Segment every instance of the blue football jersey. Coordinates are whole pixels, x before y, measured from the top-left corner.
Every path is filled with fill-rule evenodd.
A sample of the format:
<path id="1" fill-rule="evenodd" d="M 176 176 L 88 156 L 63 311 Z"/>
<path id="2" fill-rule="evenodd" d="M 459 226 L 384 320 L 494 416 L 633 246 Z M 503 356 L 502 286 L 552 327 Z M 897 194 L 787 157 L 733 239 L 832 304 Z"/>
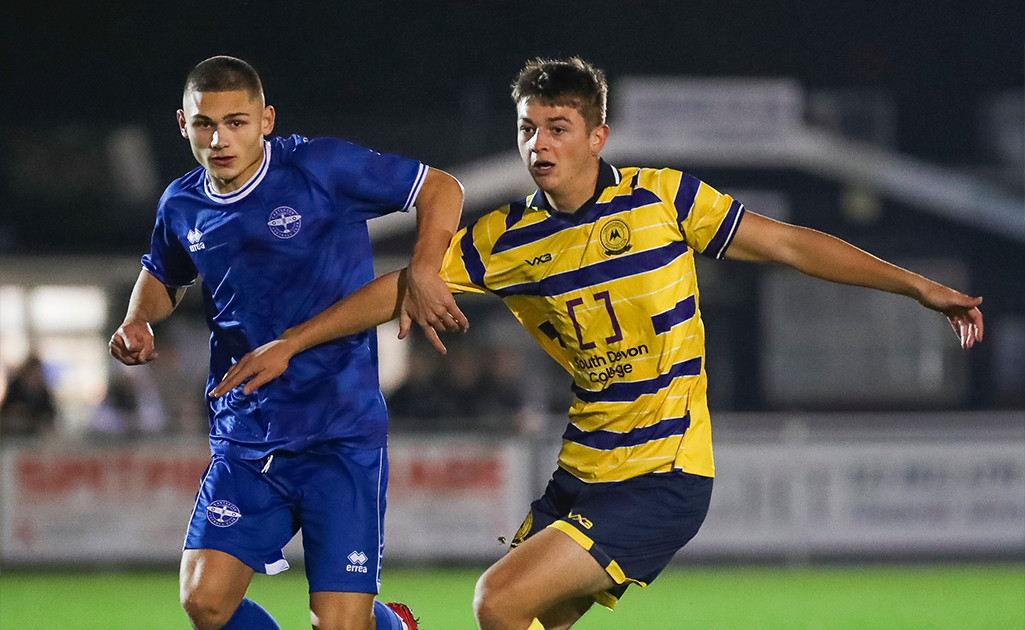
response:
<path id="1" fill-rule="evenodd" d="M 427 167 L 418 161 L 375 152 L 341 140 L 324 138 L 311 140 L 296 136 L 264 140 L 264 158 L 257 173 L 239 190 L 220 195 L 209 186 L 206 169 L 199 167 L 171 184 L 160 199 L 150 252 L 142 258 L 143 267 L 167 286 L 184 287 L 200 278 L 211 336 L 208 390 L 246 353 L 280 336 L 287 328 L 300 324 L 373 279 L 373 264 L 366 220 L 391 212 L 409 210 L 427 174 Z M 243 457 L 258 458 L 277 450 L 300 451 L 308 445 L 338 438 L 353 446 L 377 448 L 385 445 L 387 425 L 385 403 L 379 387 L 376 336 L 372 330 L 314 347 L 294 357 L 283 375 L 245 397 L 238 388 L 222 398 L 209 400 L 211 451 L 233 450 Z"/>

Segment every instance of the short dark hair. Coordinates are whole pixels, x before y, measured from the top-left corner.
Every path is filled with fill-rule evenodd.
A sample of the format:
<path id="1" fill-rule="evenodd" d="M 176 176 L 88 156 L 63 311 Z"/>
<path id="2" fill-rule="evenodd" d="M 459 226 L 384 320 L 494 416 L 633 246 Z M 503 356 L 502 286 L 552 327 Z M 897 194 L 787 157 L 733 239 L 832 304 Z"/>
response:
<path id="1" fill-rule="evenodd" d="M 553 59 L 537 58 L 528 62 L 518 75 L 512 86 L 512 99 L 518 104 L 523 98 L 534 98 L 547 105 L 561 105 L 573 107 L 579 111 L 590 129 L 605 124 L 608 87 L 604 72 L 598 68 L 578 57 L 573 57 L 568 59 Z"/>
<path id="2" fill-rule="evenodd" d="M 249 93 L 250 99 L 263 96 L 262 83 L 256 70 L 248 63 L 241 59 L 229 56 L 214 56 L 199 63 L 191 70 L 185 82 L 184 93 L 195 92 L 213 92 L 236 91 L 244 90 Z"/>

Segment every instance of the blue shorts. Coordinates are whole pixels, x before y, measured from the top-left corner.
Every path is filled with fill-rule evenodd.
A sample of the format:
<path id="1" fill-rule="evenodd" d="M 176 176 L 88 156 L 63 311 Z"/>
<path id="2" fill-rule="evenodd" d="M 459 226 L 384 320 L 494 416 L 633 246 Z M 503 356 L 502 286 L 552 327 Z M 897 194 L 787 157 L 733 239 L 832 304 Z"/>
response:
<path id="1" fill-rule="evenodd" d="M 280 452 L 261 460 L 248 460 L 216 453 L 201 481 L 185 541 L 184 549 L 212 549 L 230 554 L 258 572 L 273 574 L 288 568 L 281 551 L 298 530 L 302 529 L 305 564 L 310 591 L 377 593 L 379 589 L 388 465 L 386 449 L 356 449 L 330 442 L 297 454 Z"/>
<path id="2" fill-rule="evenodd" d="M 595 601 L 612 609 L 631 582 L 645 587 L 663 570 L 677 552 L 694 537 L 706 517 L 714 479 L 678 471 L 645 475 L 619 482 L 588 483 L 559 468 L 553 475 L 542 497 L 532 502 L 529 513 L 512 541 L 513 547 L 547 526 L 559 529 L 579 543 L 612 577 L 618 585 L 606 592 L 595 594 Z"/>

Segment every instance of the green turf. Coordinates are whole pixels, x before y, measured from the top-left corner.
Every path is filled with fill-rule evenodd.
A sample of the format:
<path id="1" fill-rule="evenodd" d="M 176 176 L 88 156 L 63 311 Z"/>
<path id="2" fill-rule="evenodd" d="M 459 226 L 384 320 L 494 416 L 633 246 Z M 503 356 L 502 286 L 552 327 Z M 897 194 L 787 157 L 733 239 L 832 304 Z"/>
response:
<path id="1" fill-rule="evenodd" d="M 581 630 L 671 629 L 675 628 L 880 630 L 893 629 L 1022 630 L 1025 626 L 1025 566 L 1015 565 L 943 565 L 843 568 L 672 568 L 648 589 L 631 588 L 615 614 L 596 607 L 574 628 Z M 176 576 L 169 572 L 70 573 L 11 572 L 0 573 L 0 630 L 68 629 L 79 630 L 180 629 L 189 627 L 178 605 Z M 473 629 L 470 599 L 479 569 L 441 569 L 437 570 L 394 570 L 386 572 L 382 599 L 405 601 L 422 618 L 424 630 Z M 290 571 L 275 577 L 256 576 L 249 595 L 266 606 L 285 630 L 309 627 L 305 583 L 300 571 Z"/>

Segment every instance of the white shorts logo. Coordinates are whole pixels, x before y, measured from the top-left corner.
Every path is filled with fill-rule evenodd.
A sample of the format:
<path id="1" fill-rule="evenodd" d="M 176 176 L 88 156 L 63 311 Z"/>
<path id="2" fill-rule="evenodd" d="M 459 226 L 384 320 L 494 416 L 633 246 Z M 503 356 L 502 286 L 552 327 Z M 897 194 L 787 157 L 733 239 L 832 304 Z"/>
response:
<path id="1" fill-rule="evenodd" d="M 358 551 L 354 551 L 347 556 L 350 564 L 345 567 L 348 572 L 368 573 L 368 568 L 364 566 L 368 559 L 368 557 L 362 552 Z"/>
<path id="2" fill-rule="evenodd" d="M 207 520 L 216 527 L 229 527 L 238 521 L 242 516 L 237 506 L 225 500 L 216 500 L 207 506 L 206 512 Z"/>

